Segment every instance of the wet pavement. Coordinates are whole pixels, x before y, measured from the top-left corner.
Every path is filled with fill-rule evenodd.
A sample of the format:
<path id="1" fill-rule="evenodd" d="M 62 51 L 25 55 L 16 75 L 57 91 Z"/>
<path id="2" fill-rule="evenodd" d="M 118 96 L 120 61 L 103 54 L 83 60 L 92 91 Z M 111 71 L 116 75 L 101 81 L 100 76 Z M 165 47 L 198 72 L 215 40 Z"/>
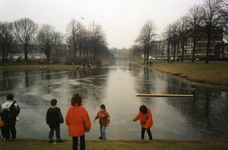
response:
<path id="1" fill-rule="evenodd" d="M 192 140 L 228 139 L 228 89 L 207 88 L 193 85 L 170 76 L 132 63 L 132 69 L 129 70 L 127 61 L 116 61 L 99 68 L 95 68 L 90 71 L 85 70 L 79 71 L 22 71 L 0 71 L 0 105 L 4 102 L 7 94 L 12 93 L 17 103 L 21 108 L 21 112 L 19 116 L 20 121 L 16 125 L 18 138 L 29 138 L 48 139 L 48 135 L 49 129 L 45 119 L 47 110 L 50 106 L 50 100 L 55 97 L 58 101 L 57 105 L 61 110 L 64 118 L 70 106 L 70 99 L 76 91 L 83 95 L 83 106 L 88 110 L 92 125 L 90 133 L 86 133 L 86 139 L 97 139 L 99 135 L 99 125 L 98 120 L 92 121 L 99 110 L 100 104 L 105 104 L 111 118 L 111 122 L 106 131 L 107 135 L 107 139 L 140 139 L 141 128 L 139 121 L 133 123 L 132 119 L 138 114 L 140 106 L 144 104 L 150 108 L 153 116 L 154 125 L 151 129 L 152 133 L 154 139 Z M 194 94 L 194 99 L 178 98 L 139 98 L 135 96 L 138 94 Z M 71 139 L 68 135 L 68 128 L 65 123 L 61 125 L 61 135 L 63 139 Z M 145 138 L 149 138 L 147 134 Z"/>

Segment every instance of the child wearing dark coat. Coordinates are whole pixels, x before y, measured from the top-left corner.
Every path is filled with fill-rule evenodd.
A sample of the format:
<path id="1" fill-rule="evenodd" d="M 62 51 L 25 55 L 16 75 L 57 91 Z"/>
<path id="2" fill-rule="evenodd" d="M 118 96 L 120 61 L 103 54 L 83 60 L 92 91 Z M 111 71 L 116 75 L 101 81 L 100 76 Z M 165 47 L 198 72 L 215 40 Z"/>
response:
<path id="1" fill-rule="evenodd" d="M 51 101 L 51 105 L 52 105 L 48 110 L 46 114 L 46 122 L 49 126 L 50 127 L 49 138 L 49 143 L 52 143 L 53 141 L 54 129 L 56 133 L 57 142 L 65 142 L 61 139 L 60 132 L 60 123 L 63 123 L 64 122 L 62 114 L 60 108 L 57 107 L 57 101 L 56 99 L 52 99 Z"/>
<path id="2" fill-rule="evenodd" d="M 138 115 L 133 119 L 134 122 L 140 119 L 141 127 L 142 127 L 141 134 L 141 139 L 144 139 L 144 135 L 146 129 L 149 136 L 149 140 L 153 140 L 152 135 L 150 129 L 152 126 L 153 125 L 152 114 L 149 108 L 144 105 L 143 105 L 141 106 L 140 106 Z"/>
<path id="3" fill-rule="evenodd" d="M 16 127 L 17 116 L 18 116 L 20 112 L 20 108 L 19 105 L 16 104 L 16 100 L 15 102 L 12 94 L 8 94 L 10 95 L 7 95 L 7 99 L 5 103 L 4 102 L 0 108 L 0 114 L 2 118 L 3 124 L 4 122 L 4 127 L 2 127 L 2 134 L 5 141 L 9 141 L 11 136 L 11 140 L 13 141 L 16 140 Z"/>

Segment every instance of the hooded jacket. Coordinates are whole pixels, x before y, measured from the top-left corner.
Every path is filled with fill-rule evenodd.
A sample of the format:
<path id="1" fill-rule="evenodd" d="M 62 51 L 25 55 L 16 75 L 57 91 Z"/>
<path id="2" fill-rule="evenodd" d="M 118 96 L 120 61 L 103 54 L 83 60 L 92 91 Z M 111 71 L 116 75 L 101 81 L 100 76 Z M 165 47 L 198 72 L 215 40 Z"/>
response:
<path id="1" fill-rule="evenodd" d="M 2 117 L 2 119 L 4 123 L 4 124 L 15 123 L 16 119 L 16 118 L 19 114 L 20 113 L 20 109 L 19 105 L 16 104 L 16 101 L 12 100 L 6 100 L 6 102 L 2 104 L 2 106 L 0 108 L 0 113 Z"/>
<path id="2" fill-rule="evenodd" d="M 99 121 L 100 125 L 105 126 L 108 124 L 109 124 L 110 120 L 110 117 L 107 111 L 106 110 L 105 108 L 104 112 L 101 112 L 101 110 L 98 112 L 95 118 L 95 120 L 99 118 Z"/>
<path id="3" fill-rule="evenodd" d="M 132 120 L 135 121 L 136 121 L 140 119 L 140 123 L 142 128 L 147 129 L 153 125 L 153 119 L 152 114 L 149 108 L 147 108 L 147 112 L 148 113 L 144 114 L 140 111 L 137 116 Z"/>
<path id="4" fill-rule="evenodd" d="M 66 115 L 66 125 L 68 125 L 68 132 L 69 136 L 74 137 L 76 137 L 81 136 L 85 134 L 85 132 L 89 132 L 91 128 L 91 122 L 88 113 L 84 107 L 82 107 L 82 103 L 79 107 L 78 104 L 73 105 L 75 106 L 70 107 Z"/>
<path id="5" fill-rule="evenodd" d="M 46 115 L 46 122 L 49 126 L 50 128 L 54 128 L 54 129 L 59 127 L 61 122 L 62 124 L 64 121 L 60 108 L 56 107 L 54 108 L 50 107 L 47 112 Z"/>

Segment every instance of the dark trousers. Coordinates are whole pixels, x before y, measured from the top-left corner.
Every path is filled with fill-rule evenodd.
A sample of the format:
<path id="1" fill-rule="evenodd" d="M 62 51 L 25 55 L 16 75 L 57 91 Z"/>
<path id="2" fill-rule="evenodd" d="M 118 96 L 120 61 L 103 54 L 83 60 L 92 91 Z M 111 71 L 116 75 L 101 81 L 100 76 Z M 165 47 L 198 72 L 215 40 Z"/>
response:
<path id="1" fill-rule="evenodd" d="M 55 129 L 56 135 L 56 139 L 59 140 L 61 139 L 60 132 L 60 127 L 54 129 L 52 128 L 50 129 L 49 134 L 49 141 L 52 141 L 53 139 L 54 131 Z"/>
<path id="2" fill-rule="evenodd" d="M 5 125 L 2 129 L 2 134 L 5 139 L 8 140 L 10 139 L 10 133 L 12 136 L 11 138 L 14 139 L 16 139 L 16 132 L 15 123 L 11 124 L 9 124 Z"/>
<path id="3" fill-rule="evenodd" d="M 85 150 L 85 135 L 81 136 L 80 137 L 80 150 Z M 73 150 L 78 150 L 77 146 L 78 144 L 78 137 L 73 137 Z"/>
<path id="4" fill-rule="evenodd" d="M 149 136 L 149 140 L 153 140 L 152 135 L 149 127 L 148 129 L 147 129 L 142 128 L 141 133 L 141 139 L 144 139 L 144 134 L 146 129 Z"/>

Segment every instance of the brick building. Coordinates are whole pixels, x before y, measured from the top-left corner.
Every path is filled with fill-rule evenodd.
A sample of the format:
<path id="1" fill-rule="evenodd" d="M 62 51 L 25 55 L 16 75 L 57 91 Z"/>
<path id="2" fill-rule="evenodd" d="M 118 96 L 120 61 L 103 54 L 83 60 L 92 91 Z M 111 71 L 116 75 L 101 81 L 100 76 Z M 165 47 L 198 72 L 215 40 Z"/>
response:
<path id="1" fill-rule="evenodd" d="M 228 43 L 221 43 L 217 44 L 214 48 L 214 57 L 217 58 L 228 58 Z"/>

